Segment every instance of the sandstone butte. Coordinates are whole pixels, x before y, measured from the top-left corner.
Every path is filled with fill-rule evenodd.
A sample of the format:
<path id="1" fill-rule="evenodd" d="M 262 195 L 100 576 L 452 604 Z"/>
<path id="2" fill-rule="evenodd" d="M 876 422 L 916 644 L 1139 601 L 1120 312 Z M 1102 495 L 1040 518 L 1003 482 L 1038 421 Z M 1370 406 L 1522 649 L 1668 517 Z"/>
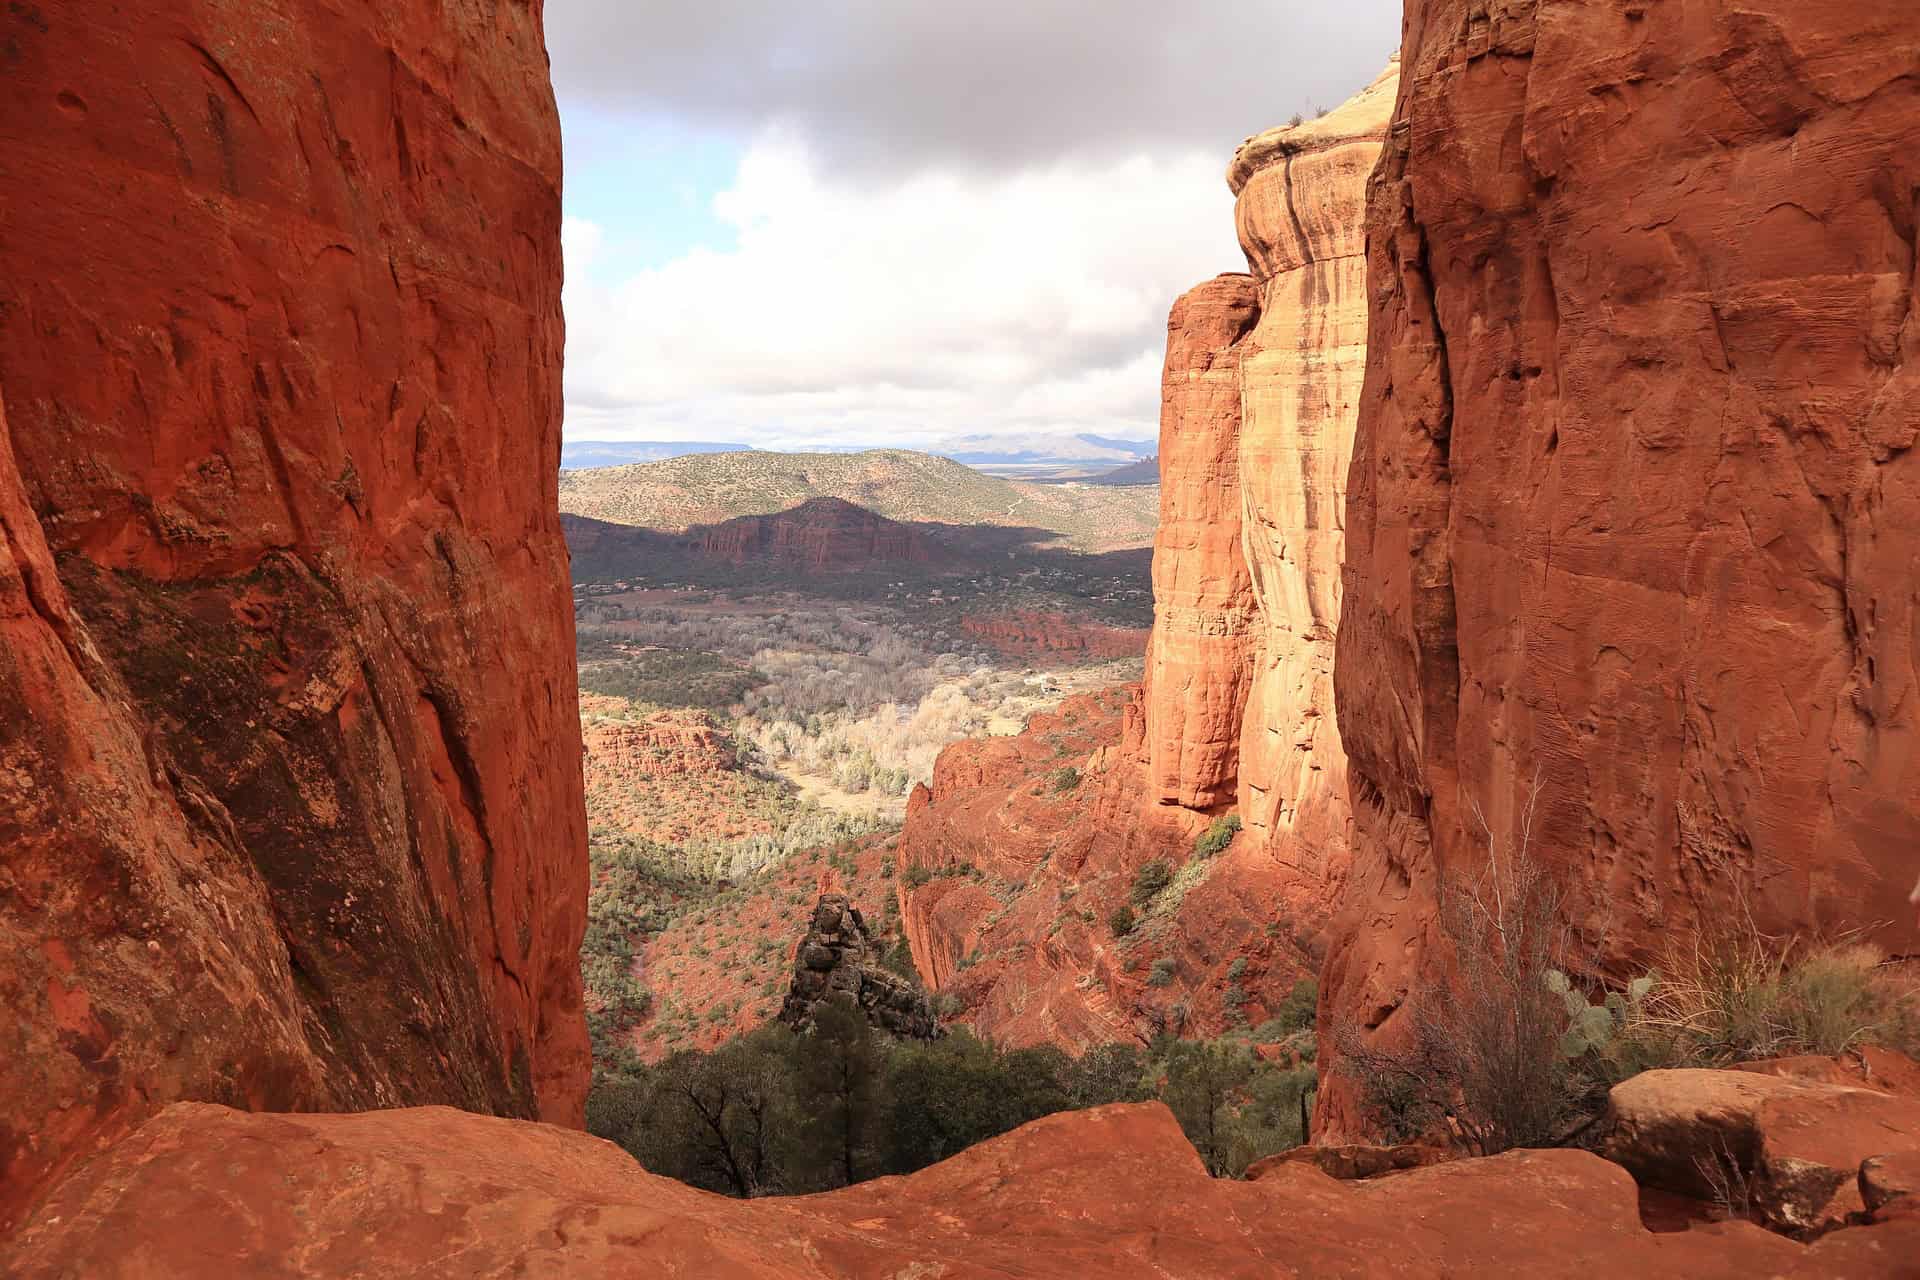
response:
<path id="1" fill-rule="evenodd" d="M 230 5 L 206 0 L 9 4 L 0 22 L 0 750 L 0 1231 L 51 1178 L 179 1097 L 268 1112 L 437 1104 L 580 1125 L 589 1063 L 576 956 L 584 924 L 585 837 L 567 562 L 556 513 L 560 410 L 560 143 L 536 3 Z"/>
<path id="2" fill-rule="evenodd" d="M 1155 615 L 1143 682 L 1121 722 L 1095 741 L 1084 767 L 1096 798 L 1061 793 L 1045 784 L 1046 761 L 1060 749 L 1054 721 L 1041 722 L 1021 743 L 964 743 L 948 749 L 928 790 L 913 797 L 902 842 L 903 867 L 977 866 L 1023 885 L 1013 909 L 977 885 L 941 881 L 902 891 L 904 920 L 922 974 L 948 985 L 963 954 L 1017 957 L 973 969 L 953 988 L 977 1029 L 1018 1044 L 1050 1040 L 1072 1049 L 1175 1027 L 1215 1034 L 1230 1024 L 1226 997 L 1249 999 L 1238 1012 L 1257 1025 L 1318 962 L 1352 856 L 1345 762 L 1333 706 L 1334 646 L 1340 610 L 1345 478 L 1364 374 L 1367 315 L 1363 219 L 1367 180 L 1386 134 L 1400 75 L 1396 60 L 1359 94 L 1323 117 L 1248 138 L 1227 170 L 1249 274 L 1223 274 L 1180 297 L 1169 316 L 1161 417 L 1161 513 L 1153 564 Z M 1210 818 L 1237 812 L 1246 828 L 1166 921 L 1124 940 L 1105 927 L 1140 865 L 1157 857 L 1181 865 Z M 1173 982 L 1148 990 L 1147 961 L 1174 959 Z"/>
<path id="3" fill-rule="evenodd" d="M 1354 861 L 1322 983 L 1322 1021 L 1351 1018 L 1391 1038 L 1412 975 L 1437 964 L 1436 884 L 1520 843 L 1530 820 L 1532 853 L 1574 886 L 1573 923 L 1601 966 L 1626 973 L 1742 911 L 1768 934 L 1855 930 L 1893 955 L 1920 953 L 1920 933 L 1905 902 L 1920 856 L 1920 633 L 1913 577 L 1920 530 L 1920 291 L 1916 291 L 1920 10 L 1907 0 L 1591 5 L 1511 0 L 1409 0 L 1399 101 L 1366 208 L 1370 338 L 1351 472 L 1335 695 L 1355 814 Z M 1353 1126 L 1336 1090 L 1321 1095 L 1330 1133 Z"/>

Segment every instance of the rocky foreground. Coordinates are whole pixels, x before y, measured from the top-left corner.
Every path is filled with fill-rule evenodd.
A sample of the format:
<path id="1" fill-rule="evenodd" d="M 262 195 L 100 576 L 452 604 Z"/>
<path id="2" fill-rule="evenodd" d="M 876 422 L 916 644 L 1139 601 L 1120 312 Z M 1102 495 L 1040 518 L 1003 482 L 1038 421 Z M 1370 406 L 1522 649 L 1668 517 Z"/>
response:
<path id="1" fill-rule="evenodd" d="M 1656 1235 L 1642 1227 L 1636 1183 L 1621 1166 L 1582 1151 L 1521 1151 L 1357 1181 L 1339 1181 L 1309 1161 L 1273 1161 L 1242 1182 L 1210 1178 L 1169 1112 L 1159 1104 L 1117 1105 L 1045 1118 L 909 1177 L 881 1179 L 827 1195 L 739 1202 L 646 1174 L 618 1147 L 571 1130 L 432 1108 L 325 1116 L 263 1115 L 182 1102 L 66 1183 L 0 1262 L 17 1280 L 219 1275 L 366 1277 L 674 1276 L 898 1280 L 902 1277 L 1169 1277 L 1193 1280 L 1460 1275 L 1711 1277 L 1911 1277 L 1920 1255 L 1920 1188 L 1913 1162 L 1881 1164 L 1861 1181 L 1878 1191 L 1877 1224 L 1843 1229 L 1805 1246 L 1744 1221 Z"/>

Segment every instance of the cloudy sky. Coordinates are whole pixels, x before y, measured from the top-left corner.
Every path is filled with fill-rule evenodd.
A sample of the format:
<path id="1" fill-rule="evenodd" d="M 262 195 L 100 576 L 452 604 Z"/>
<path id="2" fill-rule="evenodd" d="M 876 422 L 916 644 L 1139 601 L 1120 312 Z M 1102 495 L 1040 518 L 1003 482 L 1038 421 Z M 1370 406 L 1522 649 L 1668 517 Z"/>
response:
<path id="1" fill-rule="evenodd" d="M 1243 136 L 1348 97 L 1376 74 L 1398 41 L 1400 0 L 1195 0 L 991 0 L 965 5 L 927 0 L 547 0 L 547 31 L 566 140 L 567 437 L 571 440 L 731 440 L 771 447 L 840 444 L 926 445 L 975 434 L 1010 437 L 1085 431 L 1128 438 L 1154 435 L 1166 310 L 1178 292 L 1220 270 L 1241 269 L 1223 168 Z"/>

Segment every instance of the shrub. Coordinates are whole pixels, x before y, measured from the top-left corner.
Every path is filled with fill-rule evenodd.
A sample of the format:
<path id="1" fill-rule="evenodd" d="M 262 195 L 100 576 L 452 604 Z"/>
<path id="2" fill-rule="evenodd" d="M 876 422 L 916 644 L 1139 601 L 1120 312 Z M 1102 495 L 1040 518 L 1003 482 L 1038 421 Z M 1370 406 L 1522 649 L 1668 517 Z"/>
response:
<path id="1" fill-rule="evenodd" d="M 1227 970 L 1227 977 L 1230 982 L 1237 982 L 1246 972 L 1248 965 L 1247 957 L 1241 956 L 1232 961 Z"/>
<path id="2" fill-rule="evenodd" d="M 1171 984 L 1176 970 L 1176 961 L 1171 957 L 1162 957 L 1153 962 L 1147 979 L 1148 985 L 1155 987 L 1164 987 Z"/>
<path id="3" fill-rule="evenodd" d="M 907 868 L 903 878 L 910 888 L 916 888 L 925 886 L 934 878 L 933 873 L 929 868 L 919 865 L 914 865 Z"/>
<path id="4" fill-rule="evenodd" d="M 1131 906 L 1123 903 L 1115 908 L 1109 916 L 1109 924 L 1116 937 L 1124 937 L 1131 933 L 1137 922 L 1137 917 Z"/>
<path id="5" fill-rule="evenodd" d="M 1131 889 L 1131 900 L 1135 906 L 1143 906 L 1153 900 L 1172 881 L 1172 871 L 1164 860 L 1155 859 L 1144 864 L 1137 870 Z"/>
<path id="6" fill-rule="evenodd" d="M 1051 776 L 1052 788 L 1055 793 L 1061 793 L 1073 790 L 1080 786 L 1082 779 L 1080 769 L 1072 766 L 1065 766 L 1053 771 Z"/>
<path id="7" fill-rule="evenodd" d="M 1242 828 L 1242 819 L 1236 814 L 1228 814 L 1213 821 L 1205 832 L 1195 839 L 1194 852 L 1197 857 L 1206 858 L 1214 856 L 1228 847 Z"/>
<path id="8" fill-rule="evenodd" d="M 1440 888 L 1440 921 L 1454 952 L 1455 972 L 1415 987 L 1401 1011 L 1397 1043 L 1383 1043 L 1348 1024 L 1335 1034 L 1340 1070 L 1358 1080 L 1365 1103 L 1391 1140 L 1407 1140 L 1451 1120 L 1471 1149 L 1489 1155 L 1518 1146 L 1557 1146 L 1577 1108 L 1579 1083 L 1573 1066 L 1554 1049 L 1567 1024 L 1566 1004 L 1548 986 L 1547 976 L 1566 943 L 1561 889 L 1532 858 L 1524 840 L 1504 856 L 1490 837 L 1487 866 L 1475 877 L 1445 877 Z"/>

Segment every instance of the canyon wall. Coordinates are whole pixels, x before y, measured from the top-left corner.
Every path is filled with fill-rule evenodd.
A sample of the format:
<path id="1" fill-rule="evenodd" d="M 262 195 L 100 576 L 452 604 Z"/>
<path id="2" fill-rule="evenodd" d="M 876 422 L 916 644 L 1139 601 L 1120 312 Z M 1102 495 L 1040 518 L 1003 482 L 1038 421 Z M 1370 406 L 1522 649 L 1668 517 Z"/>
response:
<path id="1" fill-rule="evenodd" d="M 1323 1019 L 1354 1019 L 1389 1035 L 1413 974 L 1436 963 L 1434 912 L 1439 876 L 1485 866 L 1487 846 L 1529 849 L 1576 885 L 1574 924 L 1600 967 L 1652 964 L 1668 936 L 1700 937 L 1747 911 L 1764 931 L 1858 930 L 1895 953 L 1920 951 L 1906 897 L 1920 844 L 1915 564 L 1920 523 L 1920 302 L 1916 301 L 1920 12 L 1907 0 L 1600 5 L 1506 0 L 1409 0 L 1400 98 L 1366 211 L 1372 318 L 1351 480 L 1336 693 L 1358 824 L 1354 873 L 1328 965 Z"/>
<path id="2" fill-rule="evenodd" d="M 589 1066 L 576 959 L 584 918 L 585 839 L 566 556 L 555 511 L 560 409 L 560 147 L 536 0 L 485 0 L 460 6 L 132 0 L 10 6 L 0 19 L 0 849 L 0 1226 L 54 1173 L 176 1097 L 271 1111 L 432 1103 L 579 1124 Z"/>

